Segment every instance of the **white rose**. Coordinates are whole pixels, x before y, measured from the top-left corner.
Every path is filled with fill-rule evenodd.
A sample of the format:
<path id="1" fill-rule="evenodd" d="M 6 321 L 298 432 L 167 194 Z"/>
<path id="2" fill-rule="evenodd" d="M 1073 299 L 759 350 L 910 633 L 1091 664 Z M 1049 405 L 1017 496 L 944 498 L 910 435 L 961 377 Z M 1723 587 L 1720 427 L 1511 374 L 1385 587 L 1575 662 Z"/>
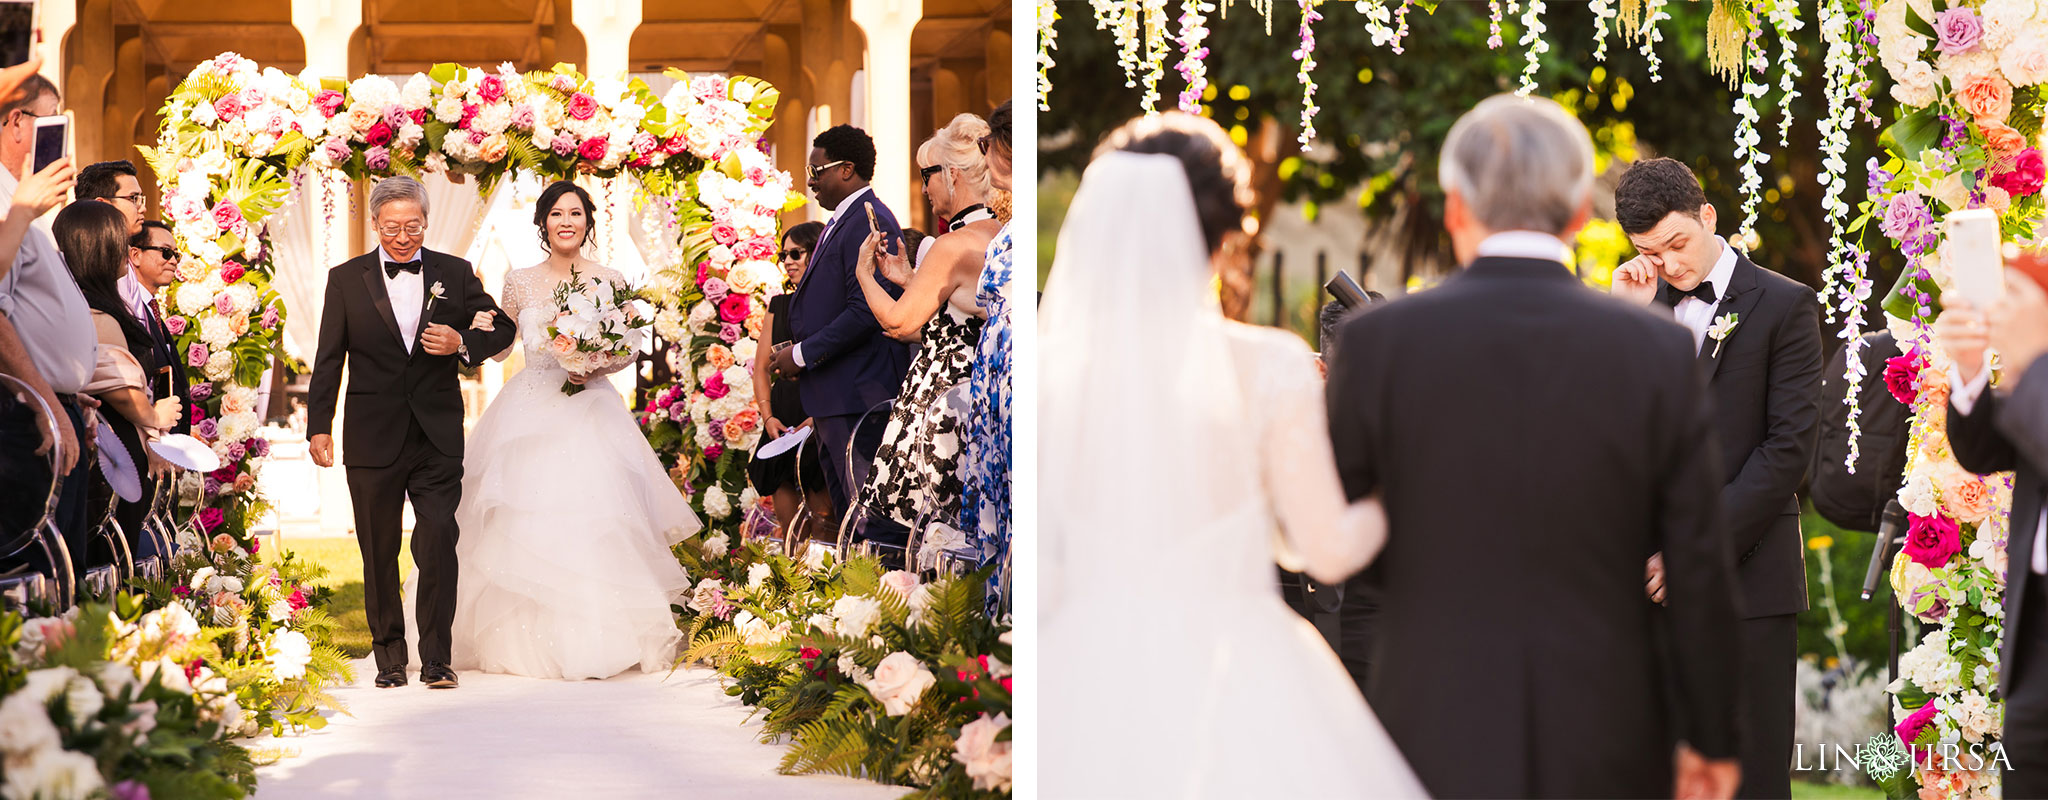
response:
<path id="1" fill-rule="evenodd" d="M 124 663 L 110 661 L 102 663 L 96 673 L 95 678 L 108 696 L 118 698 L 124 696 L 137 685 L 137 678 L 134 668 Z"/>
<path id="2" fill-rule="evenodd" d="M 1891 91 L 1894 99 L 1901 103 L 1916 108 L 1931 105 L 1939 100 L 1939 92 L 1936 85 L 1938 77 L 1932 66 L 1924 61 L 1913 61 L 1894 84 Z"/>
<path id="3" fill-rule="evenodd" d="M 709 613 L 711 606 L 711 598 L 714 591 L 722 591 L 722 584 L 718 579 L 708 578 L 700 582 L 692 594 L 692 599 L 688 606 L 691 610 L 701 613 Z"/>
<path id="4" fill-rule="evenodd" d="M 713 557 L 723 557 L 729 553 L 729 538 L 726 534 L 721 532 L 706 538 L 704 546 L 704 552 Z M 719 491 L 722 497 L 722 491 L 714 486 L 710 491 Z"/>
<path id="5" fill-rule="evenodd" d="M 831 613 L 835 620 L 834 632 L 839 635 L 851 638 L 858 638 L 865 636 L 870 626 L 880 619 L 882 612 L 881 604 L 872 597 L 848 595 L 835 601 Z"/>
<path id="6" fill-rule="evenodd" d="M 911 625 L 915 626 L 921 624 L 929 609 L 933 598 L 929 585 L 920 584 L 908 597 L 908 605 L 911 611 L 908 620 Z"/>
<path id="7" fill-rule="evenodd" d="M 1933 516 L 1938 507 L 1931 477 L 1923 472 L 1915 472 L 1901 487 L 1898 496 L 1901 503 L 1908 511 L 1921 516 Z"/>
<path id="8" fill-rule="evenodd" d="M 277 622 L 285 622 L 291 620 L 292 609 L 288 601 L 280 600 L 269 604 L 267 611 L 270 619 Z"/>
<path id="9" fill-rule="evenodd" d="M 421 108 L 426 107 L 431 103 L 433 86 L 432 81 L 425 74 L 415 73 L 406 83 L 402 90 L 400 100 L 402 104 L 408 108 Z"/>
<path id="10" fill-rule="evenodd" d="M 745 82 L 732 82 L 728 88 L 728 93 L 732 100 L 742 104 L 751 103 L 755 97 L 757 90 L 753 84 Z"/>
<path id="11" fill-rule="evenodd" d="M 295 680 L 304 676 L 306 667 L 312 656 L 312 648 L 310 642 L 304 634 L 294 630 L 286 629 L 277 632 L 271 640 L 266 657 L 272 667 L 274 675 L 280 680 Z"/>
<path id="12" fill-rule="evenodd" d="M 749 567 L 747 587 L 751 590 L 759 589 L 763 583 L 772 577 L 772 568 L 767 562 L 759 562 Z"/>
<path id="13" fill-rule="evenodd" d="M 919 577 L 914 573 L 903 570 L 892 570 L 881 576 L 880 583 L 882 587 L 891 591 L 907 603 L 921 584 Z"/>
<path id="14" fill-rule="evenodd" d="M 20 691 L 0 702 L 0 753 L 10 762 L 44 750 L 60 747 L 60 734 L 49 718 L 43 701 Z"/>
<path id="15" fill-rule="evenodd" d="M 827 548 L 817 543 L 810 543 L 804 557 L 804 563 L 812 572 L 825 569 L 829 561 L 831 553 Z"/>
<path id="16" fill-rule="evenodd" d="M 741 612 L 740 616 L 735 618 L 735 626 L 743 641 L 750 645 L 772 645 L 780 642 L 783 638 L 781 628 L 769 626 L 766 622 L 746 612 Z"/>
<path id="17" fill-rule="evenodd" d="M 703 505 L 706 514 L 715 519 L 722 519 L 730 516 L 733 510 L 729 498 L 722 488 L 715 485 L 705 490 Z M 726 539 L 724 534 L 720 534 L 713 539 L 718 542 L 716 555 L 723 555 L 726 551 Z M 707 550 L 711 545 L 712 540 L 707 540 Z"/>
<path id="18" fill-rule="evenodd" d="M 829 634 L 833 630 L 834 621 L 829 615 L 821 614 L 814 614 L 806 620 L 807 626 L 820 632 Z"/>
<path id="19" fill-rule="evenodd" d="M 190 118 L 192 122 L 203 127 L 213 127 L 220 119 L 211 103 L 195 103 Z"/>
<path id="20" fill-rule="evenodd" d="M 153 680 L 160 678 L 162 688 L 182 694 L 191 694 L 192 686 L 182 667 L 166 658 L 143 663 L 139 673 L 140 680 L 146 685 Z"/>
<path id="21" fill-rule="evenodd" d="M 872 678 L 864 684 L 869 691 L 884 707 L 886 713 L 891 716 L 900 716 L 910 710 L 926 690 L 936 683 L 936 678 L 922 663 L 906 652 L 899 651 L 890 654 L 877 665 Z"/>
<path id="22" fill-rule="evenodd" d="M 965 766 L 968 776 L 973 779 L 975 790 L 1008 792 L 1011 788 L 1011 742 L 997 742 L 996 737 L 1011 724 L 1007 714 L 999 714 L 992 718 L 984 714 L 976 720 L 963 726 L 955 745 L 955 759 Z"/>
<path id="23" fill-rule="evenodd" d="M 97 796 L 106 788 L 96 760 L 88 754 L 51 747 L 37 752 L 18 763 L 9 762 L 6 786 L 0 788 L 0 795 L 10 800 L 36 798 L 84 798 Z"/>

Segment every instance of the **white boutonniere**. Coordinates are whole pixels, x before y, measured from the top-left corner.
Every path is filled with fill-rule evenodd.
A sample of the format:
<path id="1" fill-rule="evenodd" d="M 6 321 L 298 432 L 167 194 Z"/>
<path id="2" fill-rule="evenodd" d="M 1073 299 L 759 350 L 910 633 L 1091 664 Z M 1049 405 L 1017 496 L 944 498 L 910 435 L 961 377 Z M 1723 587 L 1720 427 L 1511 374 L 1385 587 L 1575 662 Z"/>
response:
<path id="1" fill-rule="evenodd" d="M 431 294 L 437 299 L 445 299 L 445 292 L 443 283 L 437 280 L 430 289 Z"/>
<path id="2" fill-rule="evenodd" d="M 1739 323 L 1739 314 L 1730 313 L 1718 317 L 1707 330 L 1706 334 L 1716 342 L 1712 357 L 1718 357 L 1719 350 L 1726 339 L 1732 333 Z"/>

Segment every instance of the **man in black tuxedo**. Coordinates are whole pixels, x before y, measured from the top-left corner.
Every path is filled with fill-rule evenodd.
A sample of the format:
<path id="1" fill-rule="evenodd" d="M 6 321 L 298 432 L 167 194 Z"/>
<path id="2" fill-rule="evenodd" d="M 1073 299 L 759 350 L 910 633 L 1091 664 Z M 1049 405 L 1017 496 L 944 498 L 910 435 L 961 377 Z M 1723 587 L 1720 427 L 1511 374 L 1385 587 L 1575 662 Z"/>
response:
<path id="1" fill-rule="evenodd" d="M 1937 339 L 1951 359 L 1947 437 L 1960 466 L 1980 474 L 2011 470 L 2015 473 L 2007 543 L 2006 588 L 1999 674 L 2005 716 L 2001 741 L 2010 766 L 2001 774 L 2004 798 L 2048 798 L 2048 529 L 2044 465 L 2048 465 L 2048 298 L 2026 274 L 2008 271 L 2006 302 L 1989 310 L 1989 319 L 1954 290 L 1941 296 L 1943 310 L 1936 324 Z M 1999 387 L 1991 388 L 1986 348 L 1995 346 L 2004 364 Z"/>
<path id="2" fill-rule="evenodd" d="M 1721 460 L 1721 520 L 1736 562 L 1742 602 L 1743 782 L 1739 798 L 1789 798 L 1796 692 L 1797 614 L 1808 608 L 1798 492 L 1809 468 L 1818 436 L 1820 376 L 1823 359 L 1817 299 L 1812 289 L 1756 265 L 1715 234 L 1716 213 L 1689 167 L 1667 157 L 1631 165 L 1616 187 L 1616 219 L 1641 255 L 1615 270 L 1612 292 L 1675 318 L 1690 330 L 1695 353 L 1684 354 L 1707 378 Z M 1664 602 L 1661 558 L 1651 557 L 1646 588 L 1653 601 Z"/>
<path id="3" fill-rule="evenodd" d="M 190 381 L 187 376 L 185 360 L 177 352 L 176 339 L 164 322 L 156 294 L 175 280 L 180 254 L 175 248 L 172 231 L 165 223 L 144 219 L 130 239 L 129 254 L 130 273 L 121 281 L 123 301 L 148 332 L 156 370 L 150 377 L 152 397 L 177 397 L 182 410 L 177 423 L 167 432 L 189 434 L 191 425 Z M 156 539 L 140 534 L 141 515 L 147 511 L 147 499 L 154 495 L 156 478 L 169 473 L 170 465 L 145 447 L 147 466 L 143 480 L 143 503 L 121 504 L 121 522 L 139 559 L 158 554 L 168 559 L 171 553 L 155 553 Z"/>
<path id="4" fill-rule="evenodd" d="M 872 139 L 858 128 L 842 124 L 817 135 L 808 161 L 809 187 L 821 205 L 834 210 L 788 306 L 795 345 L 775 351 L 771 364 L 778 377 L 797 379 L 804 407 L 813 416 L 826 456 L 826 469 L 836 509 L 843 514 L 867 477 L 857 462 L 853 473 L 846 469 L 848 449 L 870 457 L 878 446 L 883 427 L 877 424 L 855 441 L 855 430 L 864 412 L 897 395 L 909 364 L 908 348 L 884 335 L 856 279 L 855 265 L 861 245 L 870 233 L 870 212 L 885 242 L 901 242 L 901 230 L 895 217 L 870 189 L 876 155 Z M 898 286 L 878 276 L 881 286 L 893 297 L 902 293 Z"/>
<path id="5" fill-rule="evenodd" d="M 329 270 L 319 343 L 309 390 L 309 442 L 314 462 L 325 468 L 334 464 L 333 419 L 345 362 L 350 372 L 344 452 L 359 544 L 364 560 L 365 604 L 381 688 L 405 685 L 408 657 L 397 563 L 404 503 L 411 498 L 416 520 L 412 550 L 419 577 L 417 618 L 422 681 L 434 688 L 455 688 L 458 679 L 450 666 L 450 634 L 457 587 L 455 512 L 460 500 L 463 465 L 463 407 L 456 361 L 474 366 L 511 345 L 515 330 L 464 259 L 423 249 L 428 204 L 424 188 L 412 178 L 394 177 L 378 182 L 369 203 L 380 248 Z"/>
<path id="6" fill-rule="evenodd" d="M 1734 709 L 1736 629 L 1732 561 L 1719 527 L 1717 460 L 1705 397 L 1684 328 L 1584 287 L 1572 274 L 1569 241 L 1590 215 L 1593 153 L 1586 129 L 1551 100 L 1500 95 L 1483 102 L 1452 127 L 1441 160 L 1448 232 L 1463 270 L 1438 286 L 1346 320 L 1329 374 L 1330 429 L 1341 478 L 1351 500 L 1382 494 L 1391 528 L 1378 564 L 1382 585 L 1366 696 L 1430 794 L 1436 797 L 1639 797 L 1678 796 L 1728 797 L 1739 779 Z M 1642 591 L 1644 558 L 1663 550 L 1674 601 L 1665 643 Z M 1667 707 L 1666 685 L 1677 685 L 1678 708 Z"/>

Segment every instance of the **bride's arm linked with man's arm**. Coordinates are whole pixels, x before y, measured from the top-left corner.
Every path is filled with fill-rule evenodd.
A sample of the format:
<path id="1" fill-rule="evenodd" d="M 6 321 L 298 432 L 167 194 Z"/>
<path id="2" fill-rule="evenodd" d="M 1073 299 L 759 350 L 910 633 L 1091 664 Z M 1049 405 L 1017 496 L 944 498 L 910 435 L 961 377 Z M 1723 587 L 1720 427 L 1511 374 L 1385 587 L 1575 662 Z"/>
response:
<path id="1" fill-rule="evenodd" d="M 1323 382 L 1311 353 L 1302 347 L 1298 358 L 1275 358 L 1265 367 L 1279 400 L 1267 438 L 1261 443 L 1260 472 L 1267 491 L 1273 499 L 1283 535 L 1279 562 L 1284 568 L 1303 572 L 1323 583 L 1338 583 L 1365 568 L 1379 553 L 1387 538 L 1387 518 L 1376 494 L 1347 504 L 1330 441 Z"/>

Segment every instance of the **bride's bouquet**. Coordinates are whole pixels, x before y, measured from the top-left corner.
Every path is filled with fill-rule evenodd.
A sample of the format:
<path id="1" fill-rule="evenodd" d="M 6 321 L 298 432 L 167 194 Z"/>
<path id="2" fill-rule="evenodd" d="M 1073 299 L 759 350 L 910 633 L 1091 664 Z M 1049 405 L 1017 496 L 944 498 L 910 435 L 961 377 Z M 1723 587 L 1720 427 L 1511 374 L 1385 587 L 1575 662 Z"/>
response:
<path id="1" fill-rule="evenodd" d="M 652 323 L 652 311 L 636 292 L 603 279 L 584 281 L 573 268 L 569 280 L 556 289 L 553 300 L 558 313 L 546 328 L 550 339 L 548 347 L 559 364 L 574 375 L 587 375 L 633 360 L 645 337 L 644 328 Z M 586 387 L 573 381 L 566 381 L 561 388 L 566 395 L 576 395 Z"/>

